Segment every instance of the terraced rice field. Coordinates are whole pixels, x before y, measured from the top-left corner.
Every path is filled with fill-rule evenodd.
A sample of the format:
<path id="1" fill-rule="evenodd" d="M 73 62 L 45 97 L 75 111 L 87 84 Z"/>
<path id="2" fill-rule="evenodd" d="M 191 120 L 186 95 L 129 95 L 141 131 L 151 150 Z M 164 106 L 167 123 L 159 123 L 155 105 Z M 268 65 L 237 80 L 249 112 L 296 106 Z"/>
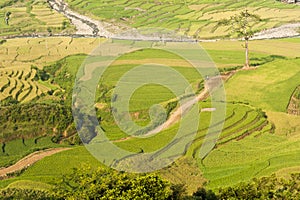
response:
<path id="1" fill-rule="evenodd" d="M 252 0 L 242 1 L 228 0 L 217 2 L 210 0 L 202 1 L 198 0 L 172 1 L 161 0 L 135 1 L 118 0 L 114 1 L 104 0 L 99 1 L 93 0 L 67 0 L 70 7 L 78 12 L 89 15 L 95 18 L 123 26 L 140 27 L 161 27 L 174 30 L 182 34 L 192 36 L 196 38 L 212 38 L 228 35 L 228 27 L 220 27 L 216 28 L 215 26 L 220 19 L 239 13 L 242 9 L 247 9 L 251 12 L 261 16 L 262 21 L 253 27 L 257 30 L 261 30 L 273 27 L 278 26 L 284 23 L 295 22 L 299 21 L 298 16 L 300 6 L 283 4 L 274 0 L 258 1 Z"/>
<path id="2" fill-rule="evenodd" d="M 200 169 L 195 166 L 191 167 L 186 161 L 181 161 L 164 170 L 170 170 L 177 165 L 179 169 L 183 168 L 180 172 L 175 174 L 174 180 L 183 179 L 185 173 L 190 173 L 189 179 L 195 178 L 195 187 L 204 178 L 208 180 L 208 187 L 213 188 L 237 183 L 242 180 L 247 182 L 251 177 L 267 175 L 281 169 L 299 165 L 299 117 L 286 115 L 286 107 L 293 92 L 298 85 L 299 59 L 294 57 L 299 47 L 299 39 L 286 39 L 284 40 L 258 41 L 251 42 L 252 61 L 259 65 L 258 69 L 237 72 L 225 85 L 227 92 L 227 112 L 225 120 L 210 124 L 210 119 L 212 112 L 200 112 L 199 128 L 195 139 L 185 154 L 187 158 L 198 162 Z M 98 39 L 46 38 L 37 38 L 33 39 L 20 39 L 8 40 L 1 47 L 0 89 L 4 91 L 0 93 L 1 98 L 11 96 L 22 102 L 28 101 L 57 86 L 47 82 L 33 80 L 38 70 L 58 60 L 69 55 L 81 53 L 89 53 L 102 41 Z M 63 173 L 67 169 L 79 166 L 80 162 L 89 163 L 95 166 L 100 164 L 82 146 L 73 150 L 49 157 L 39 162 L 19 177 L 0 183 L 0 187 L 4 187 L 15 181 L 26 180 L 40 181 L 52 184 L 54 177 Z M 138 113 L 140 118 L 136 117 L 135 122 L 145 126 L 149 120 L 148 111 L 150 106 L 155 103 L 160 103 L 165 106 L 168 100 L 175 98 L 170 91 L 165 88 L 150 84 L 140 88 L 132 95 L 130 111 L 134 114 Z M 118 147 L 134 152 L 152 152 L 167 145 L 174 137 L 179 127 L 179 122 L 152 137 L 144 139 L 138 138 L 115 142 Z M 117 60 L 107 70 L 104 80 L 109 90 L 115 85 L 123 74 L 136 66 L 149 62 L 147 56 L 152 56 L 156 53 L 148 49 L 133 55 L 125 55 Z M 234 52 L 242 55 L 241 43 L 236 41 L 221 41 L 214 43 L 202 43 L 219 67 L 231 67 L 244 62 L 239 56 L 229 56 Z M 178 57 L 160 52 L 152 60 L 171 66 L 175 70 L 179 72 L 197 89 L 201 80 L 191 67 L 184 62 L 179 62 Z M 214 150 L 203 159 L 199 160 L 200 148 L 209 127 L 217 127 L 220 122 L 224 122 L 219 139 Z M 59 62 L 63 62 L 61 70 L 74 75 L 80 62 L 85 56 L 77 56 L 70 56 Z M 120 131 L 116 125 L 108 120 L 102 124 L 111 140 L 117 140 L 127 135 Z M 210 98 L 206 101 L 199 104 L 201 108 L 211 108 Z M 105 106 L 106 101 L 100 98 L 97 104 L 100 110 Z M 105 121 L 109 111 L 104 109 L 100 115 Z M 31 64 L 38 67 L 32 69 Z M 258 97 L 264 101 L 257 101 Z M 101 90 L 96 94 L 100 96 Z M 16 141 L 21 146 L 20 140 Z M 108 91 L 107 96 L 112 93 Z M 273 122 L 276 127 L 274 131 Z M 270 48 L 261 48 L 266 46 Z"/>
<path id="3" fill-rule="evenodd" d="M 69 55 L 78 54 L 82 53 L 87 54 L 91 53 L 103 40 L 98 38 L 82 38 L 60 37 L 54 37 L 52 38 L 25 38 L 5 40 L 0 49 L 0 68 L 18 68 L 36 66 L 41 69 L 42 67 L 50 64 L 55 61 L 59 60 Z"/>
<path id="4" fill-rule="evenodd" d="M 221 133 L 219 138 L 216 144 L 218 146 L 226 144 L 232 141 L 238 141 L 246 137 L 259 137 L 260 135 L 273 133 L 274 129 L 273 125 L 267 119 L 263 112 L 255 109 L 249 106 L 241 104 L 232 104 L 228 103 L 227 106 L 227 114 L 225 119 L 221 121 L 217 121 L 210 124 L 211 112 L 201 112 L 200 115 L 199 127 L 196 135 L 193 142 L 186 152 L 186 156 L 194 158 L 198 158 L 200 154 L 199 152 L 200 148 L 203 143 L 204 139 L 207 134 L 212 134 L 220 130 L 215 130 L 208 132 L 208 128 L 217 127 L 220 123 L 224 122 L 224 126 L 221 129 Z M 168 129 L 152 137 L 144 139 L 138 138 L 132 138 L 126 141 L 119 141 L 115 143 L 120 147 L 134 152 L 138 152 L 142 149 L 146 152 L 154 151 L 162 147 L 166 144 L 171 141 L 172 137 L 174 137 L 179 127 L 178 123 Z M 202 108 L 209 107 L 207 103 L 201 103 L 200 105 Z M 157 141 L 161 141 L 158 145 Z"/>
<path id="5" fill-rule="evenodd" d="M 29 0 L 23 1 L 19 0 L 15 0 L 13 4 L 11 5 L 12 0 L 6 0 L 0 3 L 0 18 L 5 19 L 6 13 L 10 12 L 9 22 L 10 23 L 6 24 L 5 20 L 0 20 L 0 36 L 17 35 L 47 34 L 54 33 L 71 33 L 75 31 L 75 28 L 70 24 L 69 20 L 62 15 L 57 12 L 52 10 L 49 6 L 47 2 L 43 0 Z"/>
<path id="6" fill-rule="evenodd" d="M 1 95 L 0 100 L 2 100 L 8 97 L 11 97 L 16 100 L 20 102 L 27 102 L 42 94 L 44 94 L 51 90 L 51 89 L 36 81 L 34 79 L 36 75 L 37 71 L 34 69 L 20 69 L 16 70 L 9 69 L 5 70 L 1 70 L 0 78 L 3 80 L 7 80 L 7 82 L 2 83 L 0 86 Z"/>
<path id="7" fill-rule="evenodd" d="M 36 79 L 37 70 L 67 56 L 75 54 L 89 54 L 101 43 L 102 39 L 96 38 L 85 39 L 79 38 L 66 38 L 62 37 L 60 38 L 27 38 L 6 40 L 0 47 L 0 100 L 10 97 L 20 102 L 27 102 L 52 90 L 59 89 L 59 86 L 53 85 L 48 81 L 46 82 Z M 31 66 L 36 66 L 36 69 Z"/>

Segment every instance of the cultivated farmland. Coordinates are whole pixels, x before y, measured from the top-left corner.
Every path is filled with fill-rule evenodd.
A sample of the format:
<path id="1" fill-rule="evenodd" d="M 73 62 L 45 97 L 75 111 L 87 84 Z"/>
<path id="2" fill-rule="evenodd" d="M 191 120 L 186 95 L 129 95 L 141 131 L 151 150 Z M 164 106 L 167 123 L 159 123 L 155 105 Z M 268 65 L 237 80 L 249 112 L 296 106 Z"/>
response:
<path id="1" fill-rule="evenodd" d="M 162 1 L 137 1 L 135 2 L 122 0 L 112 1 L 101 0 L 103 1 L 90 0 L 86 1 L 82 0 L 66 0 L 71 8 L 83 14 L 86 14 L 96 19 L 103 20 L 124 27 L 162 27 L 168 29 L 174 30 L 179 33 L 197 38 L 213 38 L 228 35 L 228 27 L 215 27 L 219 19 L 239 13 L 240 10 L 246 9 L 262 17 L 262 21 L 254 27 L 257 31 L 281 25 L 285 23 L 294 22 L 298 22 L 298 15 L 300 8 L 295 5 L 291 5 L 283 4 L 277 1 L 270 0 L 264 1 L 258 1 L 252 0 L 242 1 L 228 0 L 217 2 L 211 0 L 203 1 L 193 1 L 189 0 L 181 1 L 176 0 L 172 1 L 160 0 Z"/>
<path id="2" fill-rule="evenodd" d="M 252 30 L 257 31 L 292 23 L 298 23 L 300 7 L 294 4 L 286 4 L 272 0 L 258 1 L 250 0 L 244 1 L 226 0 L 218 2 L 210 0 L 171 0 L 128 1 L 122 0 L 66 0 L 68 7 L 83 15 L 77 19 L 82 25 L 95 31 L 94 22 L 89 21 L 88 17 L 99 20 L 99 36 L 103 32 L 139 28 L 166 28 L 182 35 L 204 40 L 193 41 L 193 45 L 199 45 L 205 50 L 199 54 L 187 48 L 182 41 L 176 43 L 181 51 L 201 59 L 201 67 L 206 70 L 203 74 L 182 56 L 163 48 L 175 43 L 161 38 L 156 41 L 128 41 L 123 38 L 101 38 L 94 35 L 74 36 L 75 28 L 63 14 L 63 8 L 58 8 L 58 12 L 51 8 L 46 0 L 3 0 L 0 4 L 0 28 L 0 118 L 0 168 L 11 165 L 30 153 L 45 149 L 67 147 L 68 151 L 61 152 L 42 159 L 31 166 L 23 166 L 24 170 L 15 172 L 7 179 L 0 181 L 0 195 L 7 188 L 43 191 L 51 191 L 58 183 L 62 184 L 73 168 L 83 167 L 89 170 L 98 167 L 124 166 L 129 172 L 135 157 L 151 155 L 152 160 L 163 157 L 169 160 L 179 157 L 175 162 L 155 172 L 172 182 L 172 187 L 184 190 L 180 184 L 186 185 L 188 195 L 193 194 L 200 186 L 217 193 L 219 187 L 231 186 L 275 173 L 279 176 L 289 177 L 292 172 L 299 172 L 300 160 L 300 81 L 299 37 L 267 40 L 256 40 L 252 38 L 249 42 L 250 56 L 250 68 L 243 68 L 245 55 L 244 41 L 223 39 L 229 35 L 229 26 L 216 27 L 219 20 L 237 14 L 246 9 L 250 12 L 261 16 L 261 20 Z M 116 152 L 112 151 L 108 159 L 99 162 L 87 149 L 99 144 L 101 152 L 105 150 L 101 144 L 107 143 L 128 152 L 127 156 L 113 157 Z M 172 87 L 156 83 L 160 74 L 164 82 L 172 80 Z M 185 79 L 187 84 L 182 87 L 179 77 L 169 72 L 173 71 Z M 104 72 L 100 66 L 108 60 L 112 61 Z M 223 88 L 225 92 L 221 99 L 214 93 Z M 80 105 L 80 101 L 91 100 L 88 108 Z M 93 84 L 93 88 L 78 87 L 83 83 Z M 176 143 L 183 150 L 173 155 Z M 128 108 L 118 107 L 117 102 L 128 103 Z M 140 83 L 131 94 L 127 95 L 127 90 Z M 215 81 L 218 77 L 223 81 L 223 85 Z M 178 89 L 178 93 L 172 92 L 171 87 Z M 80 100 L 79 94 L 87 95 Z M 212 146 L 205 145 L 212 140 Z M 87 182 L 86 188 L 93 188 Z M 171 71 L 163 71 L 165 66 Z M 88 65 L 80 69 L 83 63 Z M 208 66 L 214 66 L 210 72 Z M 193 115 L 189 115 L 189 111 L 194 111 Z M 101 74 L 100 79 L 93 79 Z M 84 147 L 83 143 L 92 145 Z M 180 129 L 185 124 L 187 128 Z M 133 76 L 126 79 L 133 72 Z"/>
<path id="3" fill-rule="evenodd" d="M 212 188 L 239 183 L 241 173 L 245 174 L 242 179 L 246 181 L 255 176 L 268 175 L 273 172 L 287 167 L 287 169 L 298 164 L 295 154 L 285 153 L 283 149 L 297 152 L 297 135 L 300 130 L 292 128 L 297 126 L 297 116 L 293 117 L 294 124 L 288 125 L 280 120 L 285 109 L 295 89 L 299 84 L 295 79 L 291 78 L 298 69 L 298 60 L 293 54 L 299 47 L 298 43 L 299 39 L 282 39 L 274 41 L 252 41 L 252 48 L 251 61 L 258 69 L 238 72 L 226 82 L 227 94 L 227 112 L 221 134 L 214 150 L 203 160 L 199 160 L 200 147 L 204 140 L 210 121 L 211 112 L 200 112 L 199 128 L 195 139 L 185 154 L 186 159 L 180 159 L 173 168 L 163 170 L 164 176 L 178 183 L 186 182 L 184 173 L 175 175 L 173 169 L 177 166 L 187 168 L 190 159 L 197 160 L 201 171 L 197 177 L 192 176 L 195 181 L 189 189 L 192 193 L 198 185 L 196 181 L 210 180 L 208 186 Z M 145 139 L 132 138 L 124 141 L 119 139 L 128 136 L 118 128 L 111 117 L 108 109 L 113 87 L 123 74 L 138 65 L 147 63 L 149 56 L 157 56 L 151 61 L 168 65 L 185 76 L 190 82 L 195 90 L 202 89 L 201 85 L 202 79 L 189 64 L 183 61 L 178 56 L 160 51 L 148 49 L 143 51 L 139 51 L 119 57 L 107 70 L 104 75 L 95 99 L 98 116 L 102 118 L 101 124 L 106 131 L 107 136 L 118 146 L 133 152 L 152 152 L 162 147 L 171 141 L 179 126 L 179 122 L 152 137 Z M 56 52 L 52 57 L 42 60 L 29 61 L 35 64 L 38 68 L 24 67 L 12 67 L 6 66 L 3 70 L 2 76 L 7 76 L 7 80 L 0 79 L 2 86 L 11 81 L 8 91 L 13 90 L 11 84 L 18 84 L 22 80 L 25 89 L 26 85 L 25 78 L 30 72 L 36 74 L 38 70 L 55 77 L 52 85 L 46 81 L 35 81 L 37 85 L 42 83 L 52 89 L 58 89 L 71 90 L 72 83 L 66 83 L 63 75 L 68 74 L 71 79 L 76 75 L 76 71 L 85 57 L 84 55 L 69 56 L 64 59 L 60 59 L 72 53 L 84 53 L 92 49 L 83 45 L 81 49 L 73 47 L 73 43 L 82 44 L 86 42 L 96 46 L 100 41 L 96 39 L 74 39 L 70 45 L 59 45 L 54 48 L 55 41 L 49 40 Z M 166 88 L 156 85 L 148 84 L 135 91 L 130 101 L 130 111 L 135 122 L 143 127 L 151 121 L 148 114 L 149 106 L 157 102 L 166 108 L 167 104 L 175 100 L 173 94 Z M 243 61 L 240 56 L 231 56 L 233 52 L 238 55 L 242 55 L 243 51 L 238 41 L 222 41 L 214 43 L 202 43 L 203 47 L 209 52 L 212 58 L 220 68 L 225 70 L 240 65 Z M 62 155 L 72 154 L 78 151 L 76 149 L 54 155 L 40 162 L 36 166 L 20 177 L 3 182 L 4 186 L 12 182 L 22 180 L 28 180 L 40 181 L 41 176 L 46 183 L 50 183 L 54 173 L 41 174 L 38 179 L 31 176 L 41 170 L 41 166 L 51 166 L 47 163 L 51 160 L 60 160 L 64 162 Z M 25 39 L 10 40 L 3 44 L 7 48 L 14 48 L 15 41 L 25 41 L 23 49 L 30 48 Z M 282 101 L 277 101 L 276 88 L 272 89 L 271 84 L 275 86 L 283 84 L 289 87 L 282 87 L 281 94 Z M 200 103 L 199 108 L 211 108 L 210 98 L 205 102 Z M 265 101 L 255 101 L 256 95 L 249 95 L 257 93 L 269 99 Z M 88 155 L 81 157 L 83 163 L 93 158 Z M 31 39 L 29 43 L 38 44 L 43 39 Z M 49 53 L 48 49 L 43 46 L 44 52 L 40 51 L 38 55 L 44 55 Z M 253 76 L 259 77 L 262 82 L 250 81 Z M 79 166 L 78 162 L 69 162 L 70 166 Z M 44 63 L 48 63 L 47 59 L 54 64 L 44 67 Z M 46 97 L 52 96 L 48 94 L 39 101 L 48 101 Z M 257 87 L 264 88 L 270 88 L 267 93 Z M 175 103 L 170 111 L 178 108 Z M 35 80 L 27 79 L 28 85 Z M 270 47 L 266 49 L 259 48 L 266 45 Z M 286 46 L 291 46 L 290 50 L 284 50 Z M 74 51 L 66 52 L 65 47 Z M 62 37 L 62 41 L 72 41 Z M 224 156 L 224 151 L 228 152 L 228 156 Z M 268 160 L 274 160 L 268 166 Z M 235 85 L 242 85 L 238 90 Z M 261 147 L 253 149 L 257 144 Z M 263 155 L 260 159 L 255 155 Z M 276 74 L 267 76 L 271 72 Z M 291 158 L 291 162 L 284 162 Z M 98 163 L 93 161 L 92 166 Z M 243 146 L 243 151 L 238 150 Z M 278 154 L 272 154 L 275 150 Z M 7 160 L 14 160 L 12 157 Z M 270 142 L 275 145 L 270 146 Z M 31 48 L 37 48 L 37 45 Z M 271 48 L 274 44 L 275 48 Z"/>
<path id="4" fill-rule="evenodd" d="M 26 35 L 32 35 L 41 34 L 48 35 L 60 33 L 70 33 L 74 32 L 74 27 L 70 24 L 69 20 L 62 15 L 58 13 L 51 10 L 47 2 L 38 0 L 29 1 L 11 0 L 5 0 L 0 3 L 0 36 L 6 36 L 19 35 L 17 36 Z M 9 19 L 7 23 L 2 19 L 6 18 L 7 13 L 12 13 L 9 15 Z"/>
<path id="5" fill-rule="evenodd" d="M 93 38 L 85 40 L 78 38 L 65 38 L 42 38 L 3 40 L 3 44 L 1 46 L 0 54 L 1 58 L 0 65 L 0 92 L 0 100 L 3 100 L 9 97 L 20 102 L 29 102 L 39 96 L 45 95 L 49 92 L 53 93 L 53 92 L 62 90 L 58 85 L 53 85 L 46 77 L 42 77 L 44 72 L 40 70 L 43 66 L 48 65 L 69 55 L 76 54 L 89 54 L 96 46 L 100 44 L 101 39 Z M 88 45 L 84 45 L 87 41 Z"/>

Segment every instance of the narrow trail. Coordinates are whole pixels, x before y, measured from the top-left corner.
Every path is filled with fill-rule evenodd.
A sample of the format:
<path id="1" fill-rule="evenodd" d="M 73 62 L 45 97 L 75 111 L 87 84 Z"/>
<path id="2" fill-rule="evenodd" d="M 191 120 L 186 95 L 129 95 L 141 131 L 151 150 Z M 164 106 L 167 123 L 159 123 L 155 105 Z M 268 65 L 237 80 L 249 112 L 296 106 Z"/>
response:
<path id="1" fill-rule="evenodd" d="M 150 136 L 162 131 L 168 128 L 172 125 L 180 121 L 181 117 L 182 116 L 195 104 L 200 101 L 204 100 L 208 97 L 209 93 L 207 88 L 205 88 L 198 96 L 185 103 L 172 113 L 166 122 L 147 133 L 142 136 Z"/>
<path id="2" fill-rule="evenodd" d="M 206 81 L 204 90 L 194 98 L 186 102 L 178 108 L 173 112 L 171 114 L 169 118 L 162 124 L 154 129 L 143 135 L 144 137 L 148 137 L 156 134 L 168 128 L 176 123 L 180 121 L 181 117 L 184 116 L 187 111 L 191 109 L 192 106 L 200 101 L 202 101 L 209 97 L 209 92 L 211 92 L 218 87 L 222 85 L 222 81 L 225 81 L 229 79 L 235 72 L 226 75 L 222 75 L 210 78 L 210 79 Z M 130 136 L 116 140 L 112 141 L 115 142 L 120 142 L 129 140 L 135 138 L 134 136 Z M 214 108 L 204 109 L 203 111 L 214 111 Z"/>
<path id="3" fill-rule="evenodd" d="M 5 168 L 0 168 L 0 179 L 2 178 L 6 178 L 7 176 L 7 174 L 9 174 L 20 171 L 30 166 L 36 162 L 48 156 L 64 151 L 71 149 L 69 148 L 52 148 L 54 149 L 49 149 L 35 152 L 23 158 L 13 165 L 10 166 Z"/>
<path id="4" fill-rule="evenodd" d="M 144 137 L 148 137 L 156 134 L 168 128 L 179 121 L 180 121 L 182 114 L 186 113 L 194 104 L 202 100 L 205 100 L 208 96 L 209 94 L 207 88 L 205 88 L 198 96 L 186 102 L 178 108 L 173 112 L 171 114 L 169 118 L 162 124 L 154 129 L 143 135 Z M 134 136 L 130 136 L 116 140 L 112 141 L 115 142 L 120 142 L 129 140 L 135 138 Z"/>

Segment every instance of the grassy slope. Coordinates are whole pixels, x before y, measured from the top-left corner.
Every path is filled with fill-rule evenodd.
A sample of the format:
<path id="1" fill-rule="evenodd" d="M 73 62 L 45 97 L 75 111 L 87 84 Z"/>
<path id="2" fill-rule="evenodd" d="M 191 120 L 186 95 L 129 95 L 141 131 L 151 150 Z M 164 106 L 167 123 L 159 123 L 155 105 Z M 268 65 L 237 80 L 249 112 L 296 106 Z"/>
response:
<path id="1" fill-rule="evenodd" d="M 236 141 L 220 146 L 209 154 L 209 156 L 200 164 L 206 178 L 210 181 L 208 185 L 211 188 L 216 188 L 225 185 L 233 185 L 240 181 L 247 181 L 256 176 L 260 176 L 269 175 L 279 170 L 279 175 L 295 171 L 299 165 L 299 138 L 300 132 L 299 127 L 299 117 L 285 114 L 289 99 L 296 86 L 299 85 L 299 72 L 300 60 L 294 58 L 298 55 L 294 54 L 300 49 L 299 39 L 286 39 L 282 40 L 258 41 L 252 41 L 251 48 L 252 52 L 261 52 L 276 56 L 270 56 L 266 57 L 269 62 L 265 64 L 261 64 L 258 69 L 254 70 L 237 72 L 225 85 L 227 101 L 238 101 L 247 102 L 256 107 L 261 108 L 266 111 L 269 119 L 276 126 L 275 135 L 264 134 L 259 137 L 248 137 L 240 141 Z M 215 48 L 225 50 L 225 56 L 227 50 L 233 50 L 239 47 L 237 43 L 222 41 Z M 210 49 L 215 44 L 207 43 L 202 45 Z M 270 47 L 271 48 L 262 48 L 263 44 Z M 277 56 L 286 56 L 281 58 Z"/>
<path id="2" fill-rule="evenodd" d="M 288 39 L 264 40 L 258 40 L 250 41 L 249 45 L 250 53 L 250 64 L 256 65 L 260 65 L 273 60 L 276 59 L 276 56 L 280 56 L 290 58 L 294 58 L 298 56 L 295 52 L 300 52 L 299 38 L 290 38 Z M 244 43 L 240 41 L 228 41 L 224 41 L 212 42 L 203 42 L 199 44 L 208 52 L 212 59 L 216 64 L 220 68 L 238 66 L 242 66 L 245 60 L 244 51 L 243 47 Z"/>
<path id="3" fill-rule="evenodd" d="M 158 50 L 145 49 L 145 50 L 135 52 L 121 56 L 111 66 L 107 68 L 102 77 L 103 81 L 100 83 L 111 89 L 107 92 L 107 96 L 111 95 L 113 86 L 117 84 L 129 84 L 128 82 L 122 83 L 123 82 L 118 82 L 123 75 L 143 63 L 155 63 L 169 66 L 174 70 L 178 72 L 185 77 L 185 78 L 197 91 L 198 83 L 203 79 L 196 69 L 188 65 L 188 63 L 182 63 L 180 57 L 169 52 Z M 138 117 L 133 120 L 143 126 L 147 125 L 150 122 L 149 109 L 152 105 L 157 104 L 165 106 L 167 102 L 176 98 L 176 96 L 167 88 L 163 86 L 154 84 L 147 84 L 135 90 L 130 99 L 130 105 L 129 110 L 132 115 L 138 114 Z M 107 134 L 110 139 L 119 139 L 127 135 L 121 131 L 112 120 L 114 118 L 106 116 L 101 118 L 103 118 L 102 124 Z M 109 106 L 110 103 L 105 102 L 106 98 L 100 97 L 104 90 L 102 86 L 97 90 L 96 99 L 103 105 Z M 180 86 L 182 83 L 174 79 L 173 84 Z M 133 77 L 134 79 L 131 83 L 136 83 L 133 81 L 139 81 L 140 77 Z M 101 112 L 102 116 L 107 115 L 102 112 L 108 108 L 104 108 Z M 125 63 L 120 66 L 120 62 Z M 169 79 L 172 79 L 171 74 Z"/>
<path id="4" fill-rule="evenodd" d="M 297 126 L 298 117 L 293 118 L 294 122 L 289 124 L 284 123 L 279 119 L 287 117 L 275 111 L 280 111 L 284 112 L 284 103 L 288 104 L 289 90 L 296 83 L 296 79 L 290 79 L 298 69 L 299 63 L 299 59 L 293 59 L 294 50 L 298 48 L 298 43 L 299 39 L 289 39 L 287 40 L 278 40 L 278 44 L 275 40 L 267 41 L 254 41 L 257 46 L 253 45 L 254 51 L 259 51 L 259 46 L 268 44 L 271 48 L 263 49 L 262 53 L 264 57 L 274 54 L 289 57 L 286 59 L 275 57 L 262 65 L 257 70 L 239 72 L 226 84 L 227 94 L 229 100 L 249 102 L 256 107 L 260 107 L 266 110 L 270 113 L 270 119 L 278 128 L 275 135 L 264 134 L 259 137 L 247 137 L 243 140 L 230 142 L 226 144 L 218 146 L 203 162 L 204 166 L 201 167 L 204 177 L 210 180 L 209 187 L 213 188 L 230 184 L 234 184 L 242 180 L 248 180 L 254 176 L 266 175 L 283 168 L 299 165 L 298 158 L 299 143 L 298 141 L 299 129 L 292 129 Z M 22 176 L 1 182 L 2 188 L 12 182 L 22 180 L 27 180 L 40 181 L 48 183 L 53 183 L 53 178 L 62 173 L 66 169 L 68 170 L 83 163 L 89 163 L 95 166 L 100 164 L 94 160 L 82 146 L 47 158 L 39 162 L 25 172 Z M 222 48 L 226 47 L 222 55 L 229 56 L 225 51 L 235 51 L 242 52 L 239 42 L 220 42 L 218 43 L 205 43 L 207 49 L 212 52 L 211 56 L 214 60 L 219 57 Z M 133 140 L 118 145 L 126 147 L 130 150 L 135 151 L 140 150 L 139 145 L 144 146 L 145 150 L 150 151 L 159 146 L 153 146 L 153 142 L 142 142 L 138 140 Z M 258 101 L 253 93 L 264 96 L 269 103 Z M 160 134 L 165 139 L 163 135 L 172 136 L 168 132 L 172 133 L 176 126 Z M 231 61 L 233 66 L 236 63 L 240 63 L 240 57 L 233 57 Z M 260 83 L 251 81 L 254 77 L 258 77 L 264 82 Z M 237 89 L 236 85 L 243 84 L 243 81 L 248 79 L 248 83 Z M 284 90 L 276 90 L 276 86 L 279 87 L 290 85 Z M 279 96 L 283 99 L 281 103 L 275 103 Z M 286 48 L 287 44 L 291 44 L 291 49 Z M 278 96 L 278 91 L 283 93 Z M 272 45 L 278 45 L 271 49 Z M 272 72 L 272 76 L 267 75 Z M 274 87 L 270 87 L 271 82 Z M 229 123 L 234 123 L 234 119 Z"/>
<path id="5" fill-rule="evenodd" d="M 47 148 L 61 147 L 61 145 L 54 143 L 51 141 L 51 137 L 42 137 L 37 139 L 35 144 L 35 139 L 31 139 L 25 140 L 24 144 L 22 143 L 22 139 L 15 140 L 10 142 L 6 143 L 5 147 L 5 151 L 4 154 L 1 150 L 0 156 L 1 160 L 0 161 L 0 167 L 2 167 L 10 165 L 21 159 L 23 157 L 35 151 L 40 150 Z"/>
<path id="6" fill-rule="evenodd" d="M 299 68 L 300 63 L 300 59 L 293 59 L 289 60 L 283 59 L 279 59 L 269 63 L 261 66 L 256 70 L 243 71 L 236 74 L 233 78 L 229 80 L 226 86 L 227 101 L 233 101 L 240 100 L 238 101 L 248 102 L 252 105 L 270 111 L 274 111 L 285 112 L 290 99 L 290 97 L 295 89 L 299 84 L 300 69 Z"/>
<path id="7" fill-rule="evenodd" d="M 0 188 L 7 187 L 10 183 L 22 180 L 27 180 L 37 182 L 41 182 L 50 184 L 54 184 L 60 176 L 71 171 L 73 168 L 82 166 L 83 165 L 89 165 L 93 167 L 102 166 L 95 158 L 91 156 L 87 150 L 83 147 L 76 147 L 69 150 L 47 157 L 33 165 L 20 176 L 15 178 L 5 180 L 0 182 Z"/>
<path id="8" fill-rule="evenodd" d="M 300 152 L 299 140 L 275 135 L 263 135 L 258 138 L 250 137 L 243 140 L 229 143 L 211 152 L 209 156 L 204 160 L 201 168 L 204 173 L 204 177 L 209 180 L 209 187 L 212 188 L 223 186 L 233 185 L 241 181 L 247 181 L 254 177 L 269 175 L 280 169 L 293 166 L 299 166 L 299 150 Z"/>

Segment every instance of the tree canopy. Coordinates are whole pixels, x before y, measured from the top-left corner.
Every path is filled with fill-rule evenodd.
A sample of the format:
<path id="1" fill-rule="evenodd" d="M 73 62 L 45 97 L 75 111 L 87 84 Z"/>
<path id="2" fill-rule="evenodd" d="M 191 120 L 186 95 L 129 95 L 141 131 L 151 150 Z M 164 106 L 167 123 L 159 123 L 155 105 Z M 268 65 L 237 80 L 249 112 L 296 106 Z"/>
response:
<path id="1" fill-rule="evenodd" d="M 96 169 L 92 169 L 89 167 L 83 167 L 85 168 L 74 169 L 72 173 L 64 176 L 55 187 L 54 191 L 57 197 L 64 199 L 134 199 L 139 199 L 143 200 L 152 199 L 168 199 L 172 192 L 170 188 L 170 183 L 167 181 L 154 174 L 150 174 L 138 175 L 119 172 L 112 170 L 100 168 Z"/>
<path id="2" fill-rule="evenodd" d="M 259 16 L 248 12 L 248 10 L 246 10 L 241 12 L 240 13 L 230 17 L 229 19 L 223 19 L 219 21 L 216 27 L 223 26 L 229 26 L 231 31 L 230 30 L 230 35 L 232 36 L 236 36 L 245 40 L 245 57 L 246 55 L 245 67 L 249 67 L 249 54 L 248 43 L 249 39 L 253 36 L 255 32 L 252 28 L 261 20 Z"/>

